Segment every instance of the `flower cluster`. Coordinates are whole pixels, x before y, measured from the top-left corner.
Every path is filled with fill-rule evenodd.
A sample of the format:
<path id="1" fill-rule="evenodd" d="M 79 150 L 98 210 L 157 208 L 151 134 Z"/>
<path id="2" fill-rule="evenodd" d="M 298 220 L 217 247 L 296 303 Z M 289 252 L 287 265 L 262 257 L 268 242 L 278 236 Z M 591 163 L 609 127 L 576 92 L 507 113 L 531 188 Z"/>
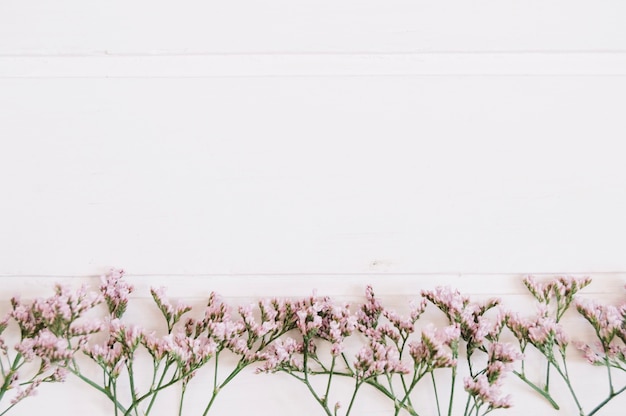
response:
<path id="1" fill-rule="evenodd" d="M 33 394 L 42 383 L 63 381 L 67 373 L 67 367 L 80 347 L 85 343 L 87 336 L 100 330 L 100 325 L 89 321 L 83 323 L 80 318 L 102 301 L 100 296 L 88 291 L 84 286 L 74 292 L 65 286 L 55 285 L 54 295 L 46 298 L 38 298 L 30 302 L 23 302 L 17 297 L 11 298 L 11 310 L 0 322 L 0 402 L 8 392 L 13 391 L 11 403 L 1 414 L 5 413 L 23 399 Z M 19 341 L 11 346 L 1 337 L 10 325 L 15 325 L 19 333 Z"/>
<path id="2" fill-rule="evenodd" d="M 179 386 L 179 415 L 183 415 L 186 389 L 204 366 L 212 384 L 202 416 L 208 415 L 218 395 L 240 372 L 251 366 L 259 373 L 284 373 L 304 384 L 327 416 L 348 415 L 355 411 L 358 392 L 368 388 L 387 401 L 394 416 L 424 414 L 421 384 L 431 383 L 438 414 L 460 414 L 454 403 L 457 382 L 465 390 L 466 398 L 463 416 L 480 415 L 513 406 L 511 396 L 503 391 L 503 379 L 511 372 L 544 397 L 555 408 L 559 408 L 550 390 L 550 373 L 556 374 L 566 385 L 581 415 L 592 416 L 626 389 L 618 385 L 611 372 L 626 371 L 626 303 L 615 306 L 576 298 L 577 293 L 591 282 L 588 278 L 562 277 L 541 281 L 529 276 L 523 282 L 536 302 L 536 313 L 527 317 L 503 308 L 499 299 L 475 300 L 447 286 L 423 291 L 402 314 L 385 306 L 368 285 L 362 303 L 352 305 L 314 294 L 300 299 L 262 299 L 256 303 L 233 308 L 212 291 L 202 309 L 168 297 L 165 288 L 150 288 L 155 312 L 163 322 L 160 328 L 149 330 L 135 322 L 127 311 L 134 286 L 126 281 L 123 271 L 114 269 L 102 277 L 97 291 L 84 287 L 74 290 L 57 284 L 53 296 L 26 302 L 12 297 L 10 313 L 0 319 L 0 403 L 6 395 L 10 404 L 0 407 L 1 416 L 45 383 L 63 381 L 70 373 L 110 399 L 116 416 L 149 415 L 163 389 Z M 609 378 L 609 395 L 587 414 L 579 401 L 567 369 L 567 353 L 573 343 L 590 363 L 606 367 Z M 562 319 L 571 307 L 595 330 L 596 342 L 569 337 Z M 528 372 L 524 361 L 531 348 L 545 358 L 546 383 L 534 381 L 534 374 Z M 152 373 L 139 375 L 134 366 L 140 356 L 152 360 Z M 443 316 L 447 323 L 421 322 L 428 307 Z M 352 380 L 352 395 L 341 398 L 336 379 Z M 450 399 L 442 401 L 437 384 L 447 377 Z M 461 382 L 459 367 L 466 364 L 465 376 Z M 16 342 L 9 342 L 9 333 L 18 335 Z M 96 368 L 101 374 L 91 378 Z M 230 363 L 225 370 L 219 363 Z"/>
<path id="3" fill-rule="evenodd" d="M 125 313 L 129 300 L 129 296 L 134 290 L 134 286 L 130 285 L 123 279 L 125 272 L 121 269 L 112 269 L 106 274 L 101 276 L 101 284 L 99 288 L 106 302 L 110 315 L 116 318 L 120 318 Z"/>
<path id="4" fill-rule="evenodd" d="M 538 384 L 527 375 L 524 359 L 520 370 L 514 372 L 518 377 L 546 399 L 556 409 L 560 409 L 550 391 L 551 383 L 550 373 L 555 372 L 568 388 L 571 397 L 581 415 L 594 415 L 610 401 L 626 390 L 626 386 L 616 388 L 611 373 L 616 370 L 626 371 L 624 364 L 624 342 L 626 334 L 623 330 L 626 312 L 626 306 L 617 307 L 608 305 L 601 305 L 596 302 L 577 300 L 577 293 L 591 283 L 591 278 L 585 277 L 560 276 L 541 282 L 529 275 L 522 281 L 537 302 L 537 313 L 530 317 L 521 317 L 516 313 L 507 313 L 507 326 L 515 336 L 523 353 L 531 345 L 546 359 L 545 383 Z M 572 304 L 576 305 L 577 312 L 593 326 L 597 339 L 596 343 L 591 343 L 575 340 L 574 344 L 582 351 L 587 360 L 593 364 L 606 366 L 608 375 L 609 393 L 590 413 L 586 413 L 573 385 L 568 368 L 568 346 L 571 341 L 561 321 Z"/>
<path id="5" fill-rule="evenodd" d="M 465 388 L 475 400 L 474 405 L 477 410 L 486 405 L 487 409 L 486 412 L 500 408 L 507 408 L 511 407 L 511 395 L 502 396 L 501 391 L 502 381 L 506 374 L 514 369 L 512 364 L 523 358 L 522 354 L 509 343 L 495 342 L 489 345 L 488 354 L 488 363 L 485 371 L 479 374 L 473 378 L 469 377 L 465 378 L 464 383 Z"/>
<path id="6" fill-rule="evenodd" d="M 609 305 L 604 305 L 592 300 L 581 300 L 576 302 L 576 308 L 581 315 L 592 325 L 598 340 L 595 345 L 591 345 L 581 342 L 576 343 L 577 347 L 582 351 L 586 359 L 591 363 L 595 365 L 606 365 L 626 371 L 626 303 L 619 306 Z"/>
<path id="7" fill-rule="evenodd" d="M 451 368 L 457 365 L 458 346 L 460 338 L 460 328 L 458 324 L 437 328 L 433 324 L 429 324 L 422 330 L 421 339 L 417 341 L 410 342 L 410 354 L 416 366 L 421 366 L 428 370 L 439 368 Z"/>
<path id="8" fill-rule="evenodd" d="M 512 371 L 512 364 L 522 358 L 522 354 L 511 345 L 500 340 L 501 335 L 507 319 L 505 314 L 499 307 L 500 299 L 490 299 L 483 301 L 474 301 L 457 290 L 445 287 L 440 287 L 433 290 L 422 291 L 423 296 L 444 313 L 450 324 L 458 328 L 460 339 L 452 349 L 450 360 L 458 358 L 458 345 L 460 340 L 464 342 L 470 375 L 464 379 L 464 387 L 468 395 L 465 414 L 484 414 L 499 408 L 507 408 L 511 406 L 511 396 L 501 396 L 501 389 L 502 381 L 508 372 Z M 475 368 L 474 361 L 483 362 L 484 358 L 479 360 L 478 354 L 487 355 L 487 363 L 485 367 L 480 369 Z M 456 366 L 451 366 L 453 370 L 453 379 L 456 375 Z M 496 314 L 488 314 L 492 310 L 496 310 Z"/>

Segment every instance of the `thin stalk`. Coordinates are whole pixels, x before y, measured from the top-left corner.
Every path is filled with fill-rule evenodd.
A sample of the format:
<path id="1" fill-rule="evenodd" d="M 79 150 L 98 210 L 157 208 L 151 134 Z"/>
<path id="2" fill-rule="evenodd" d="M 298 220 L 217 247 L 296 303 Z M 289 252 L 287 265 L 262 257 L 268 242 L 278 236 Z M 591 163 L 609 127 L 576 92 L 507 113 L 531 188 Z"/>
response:
<path id="1" fill-rule="evenodd" d="M 607 371 L 609 386 L 609 396 L 613 394 L 614 392 L 614 388 L 611 370 L 611 366 L 609 362 L 608 355 L 607 349 L 606 349 L 604 345 L 603 346 L 605 357 L 605 364 Z"/>
<path id="2" fill-rule="evenodd" d="M 119 412 L 118 406 L 114 403 L 120 403 L 118 402 L 117 393 L 117 387 L 115 379 L 110 378 L 109 380 L 113 390 L 113 394 L 114 408 L 115 416 L 118 416 L 118 410 Z"/>
<path id="3" fill-rule="evenodd" d="M 332 412 L 328 408 L 328 407 L 324 402 L 317 394 L 309 382 L 306 376 L 306 372 L 304 377 L 300 377 L 289 370 L 287 373 L 288 374 L 305 384 L 307 388 L 312 395 L 316 400 L 322 407 L 327 416 L 333 416 Z"/>
<path id="4" fill-rule="evenodd" d="M 217 397 L 218 393 L 240 372 L 248 365 L 242 360 L 240 360 L 236 367 L 216 389 L 215 387 L 211 398 L 204 411 L 203 416 L 207 415 L 214 402 Z"/>
<path id="5" fill-rule="evenodd" d="M 413 379 L 410 386 L 405 390 L 405 394 L 402 400 L 398 401 L 396 395 L 391 391 L 386 390 L 383 386 L 378 383 L 374 385 L 368 381 L 365 381 L 369 384 L 375 387 L 393 401 L 396 411 L 395 415 L 398 415 L 400 410 L 403 409 L 413 416 L 419 416 L 411 404 L 409 395 L 417 383 L 423 376 L 423 374 L 419 376 L 417 374 L 417 369 L 416 369 L 413 376 Z"/>
<path id="6" fill-rule="evenodd" d="M 183 383 L 181 395 L 179 403 L 178 416 L 182 416 L 182 414 L 184 398 L 186 391 L 187 383 Z"/>
<path id="7" fill-rule="evenodd" d="M 1 356 L 0 359 L 0 370 L 2 374 L 3 377 L 5 377 L 5 371 L 4 364 Z M 10 361 L 7 362 L 10 364 Z"/>
<path id="8" fill-rule="evenodd" d="M 13 374 L 18 370 L 21 365 L 18 361 L 22 358 L 22 354 L 18 352 L 15 357 L 15 358 L 11 364 L 7 377 L 6 377 L 2 386 L 0 389 L 0 401 L 1 401 L 6 392 L 10 384 Z"/>
<path id="9" fill-rule="evenodd" d="M 160 364 L 156 366 L 155 371 L 153 375 L 153 381 L 151 385 L 150 391 L 156 390 L 152 396 L 146 410 L 146 415 L 150 412 L 155 402 L 157 395 L 157 390 L 162 384 L 164 380 L 168 370 L 172 363 L 167 361 L 160 378 L 155 387 L 154 383 Z"/>
<path id="10" fill-rule="evenodd" d="M 138 405 L 143 401 L 154 394 L 169 387 L 178 382 L 182 379 L 190 375 L 193 372 L 184 373 L 179 375 L 178 377 L 174 375 L 167 383 L 160 386 L 153 390 L 149 391 L 143 395 L 137 398 L 136 402 L 135 402 L 128 408 L 124 414 L 124 416 L 129 416 L 132 409 L 136 411 Z"/>
<path id="11" fill-rule="evenodd" d="M 472 396 L 468 394 L 468 395 L 465 408 L 464 411 L 464 416 L 466 416 L 468 415 L 469 407 L 471 400 Z"/>
<path id="12" fill-rule="evenodd" d="M 614 398 L 623 392 L 626 391 L 626 385 L 618 390 L 612 393 L 605 399 L 594 408 L 587 416 L 592 416 L 608 403 Z"/>
<path id="13" fill-rule="evenodd" d="M 355 385 L 355 388 L 349 405 L 346 412 L 345 416 L 348 416 L 353 406 L 359 389 L 362 384 L 362 382 L 357 381 Z"/>
<path id="14" fill-rule="evenodd" d="M 410 397 L 410 393 L 412 389 L 412 386 L 409 390 L 407 387 L 406 382 L 404 375 L 405 374 L 400 374 L 401 383 L 405 394 L 406 402 L 408 405 L 412 407 L 412 403 Z M 414 376 L 415 378 L 415 373 Z"/>
<path id="15" fill-rule="evenodd" d="M 102 387 L 90 379 L 77 372 L 71 368 L 67 368 L 71 373 L 78 377 L 92 387 L 104 394 L 108 398 L 112 401 L 115 407 L 116 415 L 119 408 L 119 410 L 125 413 L 127 411 L 122 404 L 117 401 L 116 394 L 113 394 L 108 390 Z M 115 387 L 113 391 L 116 391 Z"/>
<path id="16" fill-rule="evenodd" d="M 536 385 L 526 378 L 525 375 L 513 369 L 513 373 L 521 380 L 534 390 L 550 403 L 555 410 L 560 410 L 559 406 L 554 400 L 549 393 L 545 391 L 541 388 Z"/>
<path id="17" fill-rule="evenodd" d="M 457 369 L 456 366 L 452 368 L 452 377 L 451 384 L 450 397 L 448 406 L 448 416 L 452 416 L 452 411 L 454 395 L 456 377 L 457 373 Z"/>
<path id="18" fill-rule="evenodd" d="M 472 411 L 475 411 L 476 415 L 478 413 L 479 409 L 479 408 L 476 403 L 475 401 L 469 409 L 470 410 L 465 412 L 467 413 L 464 413 L 464 416 L 468 416 L 472 414 Z"/>
<path id="19" fill-rule="evenodd" d="M 554 367 L 566 384 L 571 395 L 574 400 L 577 407 L 580 415 L 584 415 L 582 407 L 572 386 L 570 381 L 566 361 L 562 355 L 564 368 L 565 373 L 559 366 L 554 363 Z"/>
<path id="20" fill-rule="evenodd" d="M 16 403 L 11 404 L 9 407 L 0 413 L 0 416 L 2 416 L 9 412 L 13 407 L 17 405 L 17 401 Z"/>
<path id="21" fill-rule="evenodd" d="M 546 371 L 546 375 L 545 388 L 544 388 L 547 393 L 549 393 L 550 379 L 550 368 L 551 366 L 550 361 L 548 361 Z"/>
<path id="22" fill-rule="evenodd" d="M 434 390 L 435 397 L 436 401 L 437 411 L 438 416 L 441 416 L 441 412 L 440 403 L 437 386 L 436 381 L 434 377 L 434 372 L 432 371 L 430 371 L 431 378 Z"/>
<path id="23" fill-rule="evenodd" d="M 137 393 L 136 391 L 134 377 L 132 361 L 131 359 L 130 359 L 126 361 L 126 366 L 128 371 L 130 386 L 132 402 L 131 408 L 134 409 L 135 416 L 139 416 L 137 406 L 134 405 L 137 400 Z"/>
<path id="24" fill-rule="evenodd" d="M 328 396 L 329 396 L 332 379 L 334 369 L 336 360 L 336 356 L 333 355 L 331 363 L 330 370 L 328 374 L 328 380 L 324 397 L 325 402 L 328 403 Z"/>

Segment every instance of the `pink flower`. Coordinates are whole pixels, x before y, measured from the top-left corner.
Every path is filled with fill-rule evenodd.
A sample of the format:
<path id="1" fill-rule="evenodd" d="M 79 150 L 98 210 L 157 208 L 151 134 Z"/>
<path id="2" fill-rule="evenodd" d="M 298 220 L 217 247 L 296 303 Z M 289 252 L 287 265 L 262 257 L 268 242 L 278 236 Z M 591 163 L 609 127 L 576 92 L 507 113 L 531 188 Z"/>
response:
<path id="1" fill-rule="evenodd" d="M 595 301 L 589 300 L 580 300 L 576 302 L 576 307 L 579 313 L 593 326 L 601 341 L 604 345 L 608 345 L 617 334 L 618 336 L 623 329 L 625 320 L 617 307 L 610 305 L 602 305 Z"/>
<path id="2" fill-rule="evenodd" d="M 521 344 L 529 342 L 543 352 L 548 353 L 554 345 L 564 351 L 569 341 L 569 340 L 563 328 L 554 318 L 547 316 L 547 312 L 544 308 L 540 308 L 539 312 L 535 317 L 529 318 L 522 318 L 517 314 L 511 313 L 507 314 L 507 325 Z"/>
<path id="3" fill-rule="evenodd" d="M 168 326 L 168 330 L 171 331 L 173 327 L 180 319 L 182 315 L 191 310 L 190 306 L 182 302 L 178 302 L 174 307 L 165 294 L 166 290 L 163 286 L 159 288 L 151 288 L 150 291 L 153 298 L 166 320 Z"/>
<path id="4" fill-rule="evenodd" d="M 134 291 L 134 287 L 123 280 L 124 270 L 120 269 L 112 269 L 105 275 L 101 276 L 101 283 L 100 290 L 103 295 L 108 307 L 110 314 L 115 318 L 120 318 L 126 310 L 128 303 L 129 295 Z"/>
<path id="5" fill-rule="evenodd" d="M 47 329 L 43 329 L 33 338 L 25 338 L 15 346 L 15 350 L 21 353 L 28 362 L 37 357 L 41 359 L 46 363 L 60 362 L 68 360 L 72 358 L 73 352 L 68 349 L 67 343 L 64 339 L 60 339 Z"/>
<path id="6" fill-rule="evenodd" d="M 262 366 L 256 370 L 259 372 L 274 372 L 280 369 L 285 368 L 296 371 L 302 371 L 303 367 L 302 358 L 298 356 L 303 352 L 304 348 L 302 344 L 297 342 L 295 339 L 288 337 L 284 339 L 277 339 L 270 345 L 269 349 L 264 355 L 265 360 Z"/>
<path id="7" fill-rule="evenodd" d="M 12 398 L 11 403 L 13 405 L 17 403 L 27 397 L 34 395 L 36 392 L 36 388 L 41 384 L 42 380 L 34 380 L 33 382 L 28 384 L 25 388 L 21 387 L 18 387 L 16 395 Z"/>
<path id="8" fill-rule="evenodd" d="M 356 371 L 356 378 L 364 380 L 377 375 L 397 373 L 407 374 L 411 371 L 405 364 L 401 362 L 398 350 L 394 347 L 374 342 L 367 347 L 363 347 L 356 356 L 354 367 Z"/>
<path id="9" fill-rule="evenodd" d="M 486 374 L 480 374 L 474 378 L 468 377 L 464 379 L 464 385 L 465 389 L 470 395 L 474 397 L 479 408 L 483 404 L 487 404 L 490 409 L 505 408 L 511 407 L 511 399 L 509 395 L 502 397 L 501 395 L 499 383 L 490 383 Z"/>
<path id="10" fill-rule="evenodd" d="M 460 333 L 460 328 L 458 324 L 448 326 L 441 328 L 437 328 L 432 324 L 428 324 L 422 331 L 421 341 L 414 341 L 409 344 L 409 352 L 417 366 L 429 369 L 450 367 L 454 367 L 457 363 L 456 358 Z"/>
<path id="11" fill-rule="evenodd" d="M 90 346 L 86 345 L 82 348 L 84 353 L 98 363 L 110 368 L 117 367 L 124 359 L 122 345 L 118 342 L 103 345 L 97 344 Z"/>

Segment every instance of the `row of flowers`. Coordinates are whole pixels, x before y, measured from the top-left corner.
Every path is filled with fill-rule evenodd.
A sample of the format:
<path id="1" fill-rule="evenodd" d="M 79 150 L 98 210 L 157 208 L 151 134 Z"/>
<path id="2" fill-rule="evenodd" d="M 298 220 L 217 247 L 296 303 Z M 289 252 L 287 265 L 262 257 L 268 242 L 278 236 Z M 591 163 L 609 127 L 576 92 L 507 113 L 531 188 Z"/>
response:
<path id="1" fill-rule="evenodd" d="M 464 416 L 482 415 L 512 406 L 511 396 L 503 393 L 502 379 L 507 375 L 519 378 L 555 409 L 560 409 L 551 387 L 555 382 L 564 383 L 580 415 L 594 415 L 626 389 L 616 384 L 616 373 L 626 372 L 626 305 L 614 306 L 577 298 L 576 294 L 591 282 L 589 278 L 559 277 L 540 282 L 529 276 L 523 279 L 538 308 L 527 317 L 508 311 L 497 298 L 478 302 L 453 289 L 441 287 L 423 291 L 404 317 L 383 305 L 368 285 L 362 304 L 348 305 L 315 295 L 301 299 L 264 299 L 253 305 L 233 308 L 212 292 L 202 312 L 186 304 L 169 301 L 163 288 L 151 288 L 151 294 L 163 320 L 162 331 L 152 331 L 130 323 L 125 314 L 133 288 L 121 270 L 110 270 L 96 290 L 85 287 L 75 290 L 57 285 L 52 296 L 27 302 L 12 297 L 9 313 L 0 320 L 0 416 L 4 415 L 43 384 L 63 381 L 71 375 L 111 400 L 114 416 L 147 415 L 158 406 L 158 394 L 174 385 L 179 394 L 178 415 L 185 413 L 185 392 L 200 369 L 211 363 L 210 389 L 202 415 L 209 414 L 218 395 L 243 369 L 252 368 L 259 373 L 284 373 L 303 384 L 326 416 L 350 415 L 361 391 L 371 388 L 387 401 L 390 415 L 425 415 L 415 395 L 420 385 L 431 384 L 437 416 L 457 414 L 461 408 Z M 572 344 L 591 364 L 606 367 L 607 394 L 599 403 L 581 403 L 567 367 Z M 575 311 L 590 324 L 596 339 L 570 339 L 560 322 L 568 310 Z M 331 400 L 337 379 L 350 380 L 351 394 L 344 404 Z M 137 354 L 151 358 L 149 383 L 138 379 Z M 529 354 L 543 358 L 543 377 L 527 371 Z M 450 376 L 445 399 L 437 385 L 441 371 Z M 428 307 L 440 310 L 443 325 L 423 316 Z M 228 368 L 219 372 L 220 363 Z"/>

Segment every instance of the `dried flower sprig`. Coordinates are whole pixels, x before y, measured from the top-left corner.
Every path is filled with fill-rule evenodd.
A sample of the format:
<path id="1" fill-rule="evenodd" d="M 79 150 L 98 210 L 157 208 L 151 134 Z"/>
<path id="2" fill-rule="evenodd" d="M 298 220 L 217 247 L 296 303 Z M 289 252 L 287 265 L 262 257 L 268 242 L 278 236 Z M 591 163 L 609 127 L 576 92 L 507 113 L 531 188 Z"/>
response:
<path id="1" fill-rule="evenodd" d="M 218 395 L 243 369 L 257 362 L 259 372 L 284 372 L 304 383 L 327 416 L 348 415 L 355 410 L 356 395 L 364 388 L 374 388 L 392 403 L 394 416 L 406 413 L 413 416 L 424 414 L 416 397 L 418 383 L 431 379 L 438 415 L 459 413 L 453 405 L 458 368 L 466 357 L 469 374 L 462 382 L 467 395 L 463 416 L 482 416 L 496 409 L 511 407 L 511 397 L 502 392 L 503 378 L 511 371 L 558 409 L 550 389 L 552 372 L 565 383 L 581 416 L 592 416 L 626 390 L 626 385 L 620 387 L 614 374 L 626 372 L 626 304 L 615 306 L 576 298 L 576 294 L 591 282 L 588 278 L 559 277 L 541 283 L 528 276 L 523 282 L 537 302 L 537 314 L 525 317 L 501 310 L 497 298 L 478 303 L 450 287 L 424 291 L 405 317 L 384 306 L 368 285 L 363 303 L 352 308 L 325 297 L 311 296 L 297 301 L 272 299 L 232 310 L 217 294 L 211 293 L 201 317 L 185 318 L 193 309 L 184 303 L 169 301 L 164 288 L 152 288 L 150 293 L 164 320 L 162 332 L 150 331 L 127 322 L 125 315 L 134 287 L 125 281 L 123 270 L 113 270 L 101 278 L 100 293 L 82 288 L 75 292 L 57 284 L 53 296 L 24 303 L 16 297 L 11 300 L 11 310 L 0 322 L 0 404 L 5 396 L 10 403 L 0 408 L 0 416 L 10 411 L 19 401 L 33 394 L 42 383 L 62 381 L 69 371 L 111 399 L 117 416 L 148 415 L 155 406 L 159 392 L 176 385 L 181 387 L 178 414 L 183 415 L 185 391 L 200 369 L 211 362 L 213 387 L 202 416 L 209 413 Z M 575 345 L 592 365 L 605 367 L 608 379 L 607 396 L 589 412 L 585 412 L 574 388 L 568 368 L 568 346 Z M 596 341 L 570 340 L 561 321 L 573 305 L 594 330 Z M 536 383 L 526 371 L 524 354 L 535 349 L 546 361 L 546 383 Z M 346 411 L 335 399 L 334 380 L 339 377 L 352 382 L 353 388 Z M 417 325 L 428 303 L 440 310 L 449 321 L 446 325 Z M 102 381 L 91 380 L 79 365 L 78 350 L 101 370 Z M 451 378 L 447 410 L 440 402 L 435 372 Z M 152 357 L 153 373 L 145 379 L 137 376 L 135 366 L 139 355 Z M 86 316 L 103 300 L 108 311 L 104 320 Z M 519 349 L 504 341 L 501 335 L 505 326 L 518 342 Z M 225 370 L 219 365 L 224 355 L 234 356 L 236 364 Z M 7 339 L 15 338 L 17 333 L 18 342 L 12 345 Z"/>
<path id="2" fill-rule="evenodd" d="M 358 391 L 363 386 L 373 387 L 393 402 L 395 416 L 405 412 L 411 415 L 419 414 L 410 397 L 419 382 L 429 375 L 434 387 L 438 414 L 442 414 L 434 373 L 438 369 L 452 368 L 452 382 L 454 382 L 458 360 L 460 342 L 466 340 L 466 351 L 483 351 L 488 357 L 487 367 L 472 374 L 466 381 L 466 389 L 469 393 L 465 415 L 485 414 L 495 409 L 510 406 L 509 398 L 500 396 L 499 387 L 504 374 L 511 370 L 511 364 L 520 358 L 520 353 L 510 345 L 497 341 L 505 321 L 502 315 L 495 321 L 486 319 L 485 313 L 498 303 L 492 299 L 484 303 L 472 302 L 457 292 L 443 288 L 424 292 L 424 298 L 412 305 L 409 317 L 403 317 L 382 305 L 369 285 L 366 290 L 366 300 L 351 316 L 348 305 L 336 306 L 327 298 L 313 297 L 297 302 L 298 336 L 279 340 L 271 348 L 272 355 L 260 370 L 267 372 L 283 371 L 303 383 L 328 416 L 336 416 L 340 407 L 329 400 L 333 376 L 351 377 L 354 381 L 351 399 L 345 414 L 350 414 Z M 450 319 L 450 325 L 438 328 L 431 324 L 424 327 L 416 339 L 416 324 L 426 307 L 427 299 L 439 307 Z M 351 360 L 341 348 L 345 339 L 355 333 L 355 329 L 365 337 L 366 345 Z M 317 391 L 309 379 L 321 376 L 326 377 L 325 391 Z M 447 414 L 452 414 L 453 388 Z M 328 353 L 322 354 L 322 343 L 328 344 Z M 335 335 L 329 332 L 328 328 L 335 329 Z"/>
<path id="3" fill-rule="evenodd" d="M 102 372 L 102 383 L 87 377 L 75 359 L 68 366 L 69 371 L 106 396 L 113 403 L 115 415 L 148 415 L 152 408 L 159 392 L 193 375 L 196 370 L 209 360 L 214 352 L 214 344 L 207 338 L 189 338 L 180 330 L 176 331 L 174 326 L 190 308 L 182 303 L 172 306 L 166 297 L 163 289 L 152 289 L 151 293 L 166 322 L 167 334 L 159 336 L 136 325 L 127 323 L 123 320 L 129 301 L 129 296 L 135 288 L 125 281 L 123 270 L 114 270 L 101 277 L 101 284 L 99 288 L 108 308 L 108 314 L 103 323 L 104 341 L 83 343 L 81 350 Z M 152 377 L 149 386 L 139 386 L 134 367 L 137 350 L 144 348 L 152 358 Z M 128 385 L 129 389 L 127 395 L 130 399 L 128 403 L 122 403 L 124 395 L 119 391 L 119 385 Z M 143 402 L 147 402 L 147 406 L 141 407 Z"/>
<path id="4" fill-rule="evenodd" d="M 101 297 L 88 292 L 84 286 L 75 291 L 61 285 L 56 285 L 54 295 L 46 298 L 38 298 L 29 303 L 24 303 L 17 296 L 11 299 L 11 312 L 0 321 L 0 370 L 1 376 L 0 403 L 8 391 L 15 390 L 10 405 L 0 409 L 0 415 L 4 415 L 19 402 L 29 396 L 35 394 L 37 388 L 43 383 L 64 381 L 67 372 L 66 367 L 89 334 L 99 331 L 100 327 L 89 322 L 85 323 L 79 320 L 82 316 L 101 302 Z M 11 323 L 14 323 L 19 331 L 19 342 L 11 349 L 1 336 Z"/>
<path id="5" fill-rule="evenodd" d="M 318 297 L 314 295 L 307 298 L 287 303 L 294 317 L 292 329 L 296 331 L 295 338 L 291 336 L 276 340 L 267 351 L 264 363 L 256 372 L 284 372 L 306 385 L 308 390 L 328 416 L 337 415 L 341 407 L 340 402 L 330 403 L 330 395 L 333 376 L 354 376 L 356 379 L 350 403 L 345 414 L 347 415 L 351 412 L 357 393 L 361 386 L 371 375 L 367 366 L 374 353 L 364 349 L 359 354 L 360 358 L 357 364 L 351 367 L 344 352 L 344 342 L 355 330 L 357 325 L 356 318 L 350 312 L 349 305 L 336 305 L 327 297 Z M 311 377 L 326 377 L 325 387 L 322 392 L 316 390 L 311 381 Z M 328 350 L 325 354 L 321 345 L 328 344 Z"/>
<path id="6" fill-rule="evenodd" d="M 408 317 L 402 317 L 396 312 L 383 306 L 380 300 L 374 294 L 372 287 L 368 286 L 366 290 L 366 301 L 362 304 L 357 312 L 358 322 L 358 330 L 367 338 L 369 345 L 381 345 L 390 350 L 397 359 L 397 371 L 386 373 L 381 373 L 368 380 L 367 384 L 374 387 L 386 397 L 392 400 L 395 416 L 405 411 L 412 415 L 418 415 L 411 400 L 411 395 L 420 380 L 438 368 L 444 368 L 456 365 L 456 361 L 452 357 L 452 350 L 456 348 L 459 332 L 457 327 L 439 328 L 428 326 L 422 330 L 421 337 L 417 339 L 412 338 L 416 331 L 416 324 L 426 307 L 426 299 L 421 299 L 412 303 Z"/>
<path id="7" fill-rule="evenodd" d="M 237 318 L 231 318 L 230 309 L 216 294 L 212 293 L 202 319 L 198 320 L 189 319 L 185 325 L 187 334 L 194 336 L 204 334 L 215 342 L 216 346 L 214 357 L 212 381 L 213 387 L 209 400 L 202 414 L 206 416 L 211 409 L 219 393 L 242 371 L 251 365 L 269 359 L 268 349 L 281 336 L 295 327 L 295 312 L 290 302 L 275 299 L 258 301 L 257 305 L 239 306 Z M 219 368 L 220 358 L 225 352 L 238 358 L 234 368 L 225 376 L 221 378 Z"/>
<path id="8" fill-rule="evenodd" d="M 576 392 L 569 372 L 567 354 L 570 340 L 561 324 L 561 320 L 576 298 L 578 292 L 591 283 L 591 279 L 587 277 L 560 276 L 544 282 L 538 282 L 532 275 L 523 279 L 524 284 L 537 301 L 537 312 L 534 316 L 523 318 L 514 313 L 509 313 L 507 317 L 507 326 L 519 342 L 520 347 L 523 353 L 530 346 L 534 347 L 546 360 L 545 382 L 541 385 L 531 380 L 527 374 L 524 359 L 520 370 L 513 371 L 518 377 L 547 400 L 556 409 L 560 409 L 550 391 L 552 381 L 550 377 L 552 368 L 565 384 L 581 416 L 595 414 L 608 400 L 588 414 L 586 414 Z M 577 303 L 578 311 L 584 315 L 589 311 L 588 320 L 592 319 L 591 310 L 586 308 L 583 304 Z M 614 392 L 611 385 L 611 396 Z"/>
<path id="9" fill-rule="evenodd" d="M 470 375 L 464 379 L 464 386 L 468 395 L 463 415 L 484 415 L 496 409 L 511 407 L 511 401 L 510 396 L 501 396 L 500 387 L 503 379 L 512 369 L 511 364 L 522 358 L 522 354 L 507 343 L 500 341 L 500 337 L 505 321 L 505 316 L 500 310 L 494 318 L 487 316 L 487 312 L 499 305 L 500 299 L 489 299 L 483 302 L 472 301 L 468 296 L 462 295 L 459 291 L 446 287 L 439 287 L 434 290 L 423 291 L 422 295 L 445 314 L 450 324 L 459 326 L 460 338 L 465 345 L 467 363 Z M 452 415 L 455 383 L 457 374 L 457 365 L 452 367 L 452 377 L 450 397 L 448 405 L 448 416 Z M 476 369 L 474 362 L 479 360 L 474 356 L 479 353 L 487 355 L 487 366 L 481 369 Z M 452 351 L 454 360 L 458 360 L 459 350 L 458 345 Z M 441 412 L 438 404 L 439 415 Z"/>
<path id="10" fill-rule="evenodd" d="M 603 305 L 593 300 L 576 300 L 576 309 L 592 326 L 598 341 L 592 344 L 580 342 L 574 343 L 583 353 L 588 362 L 597 366 L 603 366 L 607 369 L 608 391 L 606 398 L 596 405 L 588 415 L 592 415 L 596 413 L 608 403 L 626 390 L 626 385 L 616 389 L 614 373 L 615 369 L 626 373 L 626 302 L 619 306 Z"/>

